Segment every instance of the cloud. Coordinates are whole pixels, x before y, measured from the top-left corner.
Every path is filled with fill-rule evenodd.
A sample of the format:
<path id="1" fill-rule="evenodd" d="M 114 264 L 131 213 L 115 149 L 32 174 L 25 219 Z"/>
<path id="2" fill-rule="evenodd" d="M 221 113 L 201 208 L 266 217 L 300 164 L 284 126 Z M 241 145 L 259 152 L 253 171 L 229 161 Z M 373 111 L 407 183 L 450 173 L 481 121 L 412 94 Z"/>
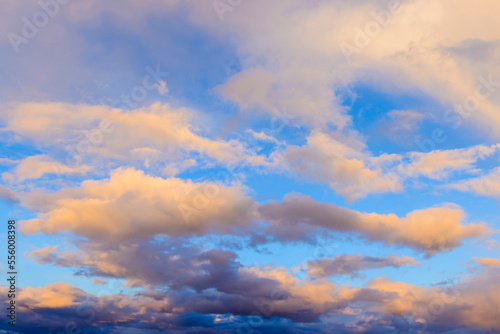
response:
<path id="1" fill-rule="evenodd" d="M 478 177 L 465 180 L 452 184 L 446 186 L 449 188 L 454 189 L 461 191 L 475 193 L 482 196 L 498 198 L 500 197 L 500 167 L 497 167 L 485 175 Z"/>
<path id="2" fill-rule="evenodd" d="M 308 136 L 306 145 L 300 146 L 288 146 L 282 153 L 282 160 L 285 167 L 296 173 L 306 176 L 316 182 L 327 182 L 334 191 L 344 196 L 351 201 L 367 196 L 368 194 L 393 192 L 402 190 L 402 184 L 396 179 L 387 178 L 380 166 L 369 166 L 370 155 L 364 152 L 358 147 L 351 147 L 343 141 L 337 140 L 326 134 L 319 131 L 314 131 Z"/>
<path id="3" fill-rule="evenodd" d="M 158 92 L 160 95 L 164 95 L 168 93 L 169 91 L 169 90 L 166 85 L 166 82 L 164 81 L 160 81 L 157 87 Z"/>
<path id="4" fill-rule="evenodd" d="M 236 140 L 213 140 L 195 134 L 195 127 L 191 124 L 193 111 L 185 108 L 173 109 L 167 104 L 156 103 L 144 108 L 132 110 L 128 112 L 101 105 L 94 106 L 81 104 L 77 105 L 62 103 L 25 103 L 12 106 L 1 117 L 6 123 L 5 130 L 11 131 L 23 137 L 33 140 L 38 147 L 46 149 L 56 149 L 65 154 L 65 163 L 70 166 L 79 165 L 88 160 L 96 164 L 103 161 L 134 162 L 148 161 L 149 157 L 159 160 L 175 162 L 189 157 L 189 153 L 197 153 L 205 157 L 227 165 L 233 165 L 238 163 L 266 165 L 264 157 L 255 156 Z"/>
<path id="5" fill-rule="evenodd" d="M 308 66 L 301 68 L 284 68 L 278 72 L 260 67 L 247 68 L 236 74 L 225 83 L 217 88 L 218 92 L 224 97 L 234 102 L 245 112 L 250 112 L 255 109 L 266 112 L 272 117 L 276 117 L 274 110 L 284 108 L 298 121 L 312 128 L 324 128 L 326 124 L 333 123 L 341 129 L 349 125 L 349 120 L 345 110 L 336 99 L 334 92 L 324 85 L 328 79 L 328 74 Z M 290 120 L 277 119 L 282 124 Z M 314 117 L 310 117 L 310 110 L 314 110 Z"/>
<path id="6" fill-rule="evenodd" d="M 104 285 L 108 283 L 106 282 L 108 281 L 102 280 L 95 278 L 94 280 L 93 278 L 93 283 L 96 285 Z"/>
<path id="7" fill-rule="evenodd" d="M 290 145 L 281 150 L 274 153 L 273 157 L 283 169 L 295 174 L 306 177 L 312 181 L 321 183 L 325 182 L 337 193 L 345 196 L 348 201 L 353 201 L 367 196 L 371 194 L 401 192 L 407 185 L 409 180 L 422 177 L 435 180 L 444 181 L 455 173 L 460 172 L 472 173 L 477 171 L 475 164 L 479 159 L 484 159 L 497 153 L 500 145 L 478 145 L 467 148 L 444 150 L 436 150 L 428 152 L 409 152 L 402 154 L 382 154 L 378 156 L 374 156 L 366 150 L 365 145 L 356 139 L 343 137 L 335 138 L 333 133 L 328 134 L 314 129 L 307 138 L 307 143 L 301 146 Z"/>
<path id="8" fill-rule="evenodd" d="M 493 137 L 500 124 L 498 113 L 500 103 L 484 86 L 482 90 L 487 99 L 476 93 L 476 86 L 481 84 L 480 76 L 491 72 L 496 83 L 500 75 L 499 71 L 495 70 L 498 52 L 489 52 L 490 57 L 478 59 L 453 50 L 461 50 L 471 40 L 482 42 L 481 49 L 498 50 L 499 33 L 493 28 L 499 24 L 488 18 L 487 24 L 480 19 L 499 8 L 497 3 L 489 1 L 481 6 L 475 6 L 460 0 L 460 11 L 453 11 L 455 4 L 443 3 L 431 4 L 427 1 L 398 2 L 392 15 L 382 24 L 376 14 L 387 9 L 387 4 L 374 1 L 346 4 L 336 1 L 314 5 L 304 5 L 296 1 L 287 1 L 271 5 L 263 1 L 254 1 L 243 10 L 227 13 L 223 28 L 211 23 L 211 16 L 199 14 L 200 22 L 214 29 L 215 33 L 224 35 L 229 33 L 237 36 L 235 43 L 245 68 L 227 81 L 221 88 L 222 94 L 236 102 L 242 109 L 257 107 L 270 112 L 271 106 L 288 104 L 292 114 L 300 116 L 302 123 L 325 130 L 327 124 L 332 124 L 340 130 L 349 126 L 351 122 L 340 102 L 345 97 L 341 88 L 335 93 L 335 88 L 351 83 L 361 82 L 392 95 L 404 92 L 421 92 L 452 109 L 457 102 L 472 98 L 478 107 L 472 108 L 465 104 L 467 108 L 453 114 L 453 125 L 466 123 L 479 124 Z M 472 29 L 464 34 L 459 23 L 465 21 L 483 28 Z M 428 34 L 437 25 L 447 27 L 440 34 Z M 250 14 L 260 13 L 261 20 L 257 23 L 247 19 Z M 342 46 L 350 44 L 352 52 L 346 52 Z M 413 20 L 419 24 L 407 25 L 408 20 Z M 436 112 L 436 117 L 443 118 L 442 112 Z"/>
<path id="9" fill-rule="evenodd" d="M 418 133 L 419 127 L 423 120 L 427 117 L 425 114 L 412 110 L 392 110 L 382 119 L 375 124 L 376 136 L 371 137 L 370 140 L 377 140 L 379 136 L 382 138 L 387 138 L 398 144 L 406 146 L 413 146 L 416 138 L 418 138 Z"/>
<path id="10" fill-rule="evenodd" d="M 279 141 L 275 138 L 264 133 L 263 131 L 258 133 L 251 129 L 249 129 L 244 132 L 250 133 L 255 139 L 259 140 L 272 142 L 276 144 L 279 144 Z"/>
<path id="11" fill-rule="evenodd" d="M 22 328 L 49 328 L 53 330 L 73 320 L 76 327 L 97 331 L 104 326 L 124 326 L 135 329 L 139 334 L 143 330 L 187 330 L 203 323 L 202 327 L 234 330 L 233 326 L 244 323 L 244 317 L 252 313 L 260 318 L 265 329 L 269 321 L 281 319 L 273 324 L 275 330 L 307 324 L 312 328 L 330 325 L 334 315 L 355 318 L 358 331 L 385 332 L 403 327 L 434 333 L 442 333 L 442 326 L 474 332 L 474 329 L 492 330 L 500 328 L 500 323 L 496 314 L 499 299 L 494 297 L 498 289 L 497 270 L 486 270 L 467 278 L 448 288 L 421 287 L 403 282 L 392 281 L 384 277 L 373 279 L 364 286 L 356 288 L 345 286 L 340 287 L 326 280 L 297 280 L 281 267 L 244 268 L 239 267 L 237 276 L 223 276 L 211 282 L 218 288 L 198 291 L 183 290 L 163 292 L 145 291 L 129 295 L 114 293 L 103 288 L 107 292 L 95 297 L 68 283 L 56 283 L 37 288 L 29 287 L 21 290 L 18 308 L 19 315 L 26 319 L 20 324 Z M 219 291 L 224 285 L 218 285 L 220 278 L 229 284 L 224 292 Z M 352 333 L 353 329 L 344 324 L 341 332 Z M 401 318 L 406 319 L 405 325 L 398 322 Z M 275 285 L 279 288 L 267 290 Z M 5 303 L 6 293 L 2 293 Z M 191 321 L 181 321 L 187 317 Z"/>
<path id="12" fill-rule="evenodd" d="M 4 186 L 0 185 L 0 198 L 5 200 L 9 202 L 15 202 L 19 201 L 18 197 L 15 192 L 8 188 Z"/>
<path id="13" fill-rule="evenodd" d="M 245 190 L 241 185 L 225 186 L 221 184 L 208 182 L 194 183 L 192 181 L 173 178 L 166 179 L 147 175 L 143 172 L 129 168 L 113 170 L 109 179 L 98 181 L 89 180 L 82 182 L 80 187 L 60 191 L 49 198 L 32 193 L 26 199 L 30 207 L 46 210 L 38 218 L 27 220 L 22 223 L 21 230 L 27 234 L 38 233 L 52 234 L 68 232 L 94 239 L 108 239 L 116 241 L 129 239 L 146 238 L 159 234 L 167 234 L 175 236 L 202 235 L 209 233 L 236 233 L 237 228 L 248 224 L 251 218 L 253 200 L 245 195 Z"/>
<path id="14" fill-rule="evenodd" d="M 74 167 L 65 165 L 45 155 L 36 155 L 34 156 L 30 156 L 21 161 L 16 167 L 13 172 L 13 174 L 7 172 L 2 175 L 2 179 L 12 182 L 22 182 L 26 180 L 38 179 L 46 174 L 77 174 L 84 175 L 93 169 L 92 167 L 83 165 Z"/>
<path id="15" fill-rule="evenodd" d="M 342 296 L 352 301 L 365 301 L 368 305 L 367 310 L 377 313 L 399 316 L 412 315 L 416 322 L 420 322 L 420 330 L 425 330 L 431 332 L 439 330 L 439 326 L 450 326 L 492 329 L 500 327 L 500 322 L 494 311 L 499 307 L 500 300 L 497 295 L 499 282 L 495 277 L 499 273 L 497 269 L 483 271 L 473 277 L 469 277 L 446 289 L 420 287 L 416 285 L 400 282 L 394 282 L 382 277 L 373 280 L 365 287 L 346 290 Z"/>
<path id="16" fill-rule="evenodd" d="M 437 150 L 425 153 L 414 152 L 408 153 L 412 160 L 411 164 L 402 168 L 407 170 L 409 175 L 413 176 L 422 175 L 431 179 L 442 179 L 454 172 L 458 171 L 469 172 L 473 171 L 474 163 L 479 160 L 484 159 L 498 152 L 500 144 L 495 144 L 490 146 L 480 145 L 473 146 L 468 148 L 448 150 Z"/>
<path id="17" fill-rule="evenodd" d="M 278 148 L 268 156 L 257 154 L 238 140 L 214 140 L 195 134 L 190 118 L 191 111 L 184 109 L 171 110 L 170 105 L 154 104 L 149 107 L 128 112 L 103 106 L 73 105 L 60 103 L 38 104 L 27 104 L 15 105 L 3 116 L 8 130 L 35 141 L 40 148 L 59 152 L 53 156 L 65 155 L 64 164 L 46 154 L 28 157 L 11 172 L 4 173 L 4 179 L 10 182 L 38 178 L 47 173 L 66 174 L 83 174 L 98 167 L 117 166 L 124 163 L 134 166 L 163 171 L 165 175 L 174 175 L 207 159 L 227 166 L 244 165 L 267 168 L 270 172 L 288 172 L 306 177 L 315 182 L 326 182 L 336 192 L 346 197 L 349 202 L 371 194 L 403 191 L 405 181 L 409 178 L 424 176 L 428 178 L 442 180 L 457 171 L 474 172 L 474 163 L 498 152 L 499 144 L 489 146 L 479 145 L 468 148 L 449 150 L 438 150 L 426 153 L 410 152 L 403 154 L 383 154 L 375 157 L 367 151 L 364 143 L 353 137 L 313 130 L 309 135 L 305 146 L 290 145 Z M 279 143 L 274 137 L 248 130 L 255 138 Z M 45 129 L 50 129 L 51 136 L 47 136 Z"/>
<path id="18" fill-rule="evenodd" d="M 391 267 L 398 268 L 407 265 L 411 266 L 416 265 L 421 265 L 421 263 L 415 261 L 413 257 L 391 255 L 383 257 L 375 257 L 358 254 L 351 255 L 343 254 L 334 257 L 308 261 L 304 266 L 307 272 L 314 277 L 320 277 L 342 275 L 357 276 L 361 270 L 375 269 L 387 267 Z"/>
<path id="19" fill-rule="evenodd" d="M 10 165 L 14 165 L 18 163 L 20 161 L 16 160 L 15 160 L 7 158 L 0 158 L 0 165 L 6 165 L 6 166 Z"/>
<path id="20" fill-rule="evenodd" d="M 36 308 L 53 308 L 72 307 L 78 305 L 80 300 L 87 296 L 85 292 L 76 288 L 71 283 L 64 283 L 59 283 L 50 284 L 45 288 L 36 288 L 28 287 L 23 289 L 19 302 L 22 304 L 29 304 L 29 307 Z"/>
<path id="21" fill-rule="evenodd" d="M 237 183 L 197 182 L 170 177 L 192 167 L 233 166 L 238 164 L 291 174 L 326 185 L 351 201 L 370 195 L 403 191 L 409 177 L 443 181 L 457 173 L 478 173 L 477 162 L 496 153 L 499 145 L 479 145 L 464 149 L 375 155 L 358 132 L 350 105 L 357 97 L 350 89 L 362 86 L 395 97 L 422 96 L 433 105 L 428 109 L 443 126 L 474 128 L 474 135 L 498 138 L 500 126 L 499 57 L 498 1 L 489 0 L 482 3 L 420 0 L 402 1 L 401 9 L 381 24 L 380 11 L 387 9 L 386 1 L 303 1 L 299 0 L 226 2 L 230 8 L 221 22 L 212 1 L 147 0 L 122 2 L 89 0 L 59 6 L 63 20 L 52 19 L 37 36 L 21 47 L 22 56 L 6 51 L 0 92 L 2 137 L 7 136 L 6 144 L 28 144 L 19 151 L 36 153 L 6 172 L 4 181 L 35 180 L 32 194 L 19 192 L 20 202 L 36 216 L 21 223 L 24 233 L 73 234 L 75 250 L 51 246 L 30 253 L 38 263 L 74 268 L 78 275 L 119 278 L 140 289 L 94 296 L 66 282 L 20 289 L 18 312 L 22 333 L 60 332 L 73 323 L 88 332 L 133 333 L 181 332 L 235 333 L 242 326 L 261 321 L 260 332 L 323 332 L 368 333 L 415 332 L 424 321 L 428 332 L 452 332 L 483 333 L 500 330 L 498 313 L 500 297 L 496 259 L 478 258 L 482 272 L 455 285 L 452 292 L 379 277 L 360 287 L 339 286 L 323 277 L 300 280 L 283 267 L 257 265 L 244 267 L 233 252 L 188 244 L 188 237 L 216 234 L 252 238 L 253 245 L 265 242 L 313 242 L 320 237 L 344 232 L 372 242 L 409 248 L 430 255 L 460 247 L 466 240 L 487 235 L 491 230 L 483 224 L 467 224 L 463 210 L 451 204 L 409 211 L 406 215 L 359 212 L 291 193 L 282 202 L 257 203 L 249 196 L 250 190 Z M 241 141 L 219 138 L 202 116 L 190 109 L 149 102 L 160 95 L 189 91 L 195 95 L 214 86 L 219 96 L 235 103 L 237 112 L 251 114 L 258 112 L 289 125 L 274 112 L 286 108 L 293 120 L 311 131 L 304 145 L 296 137 L 290 146 L 258 129 L 248 131 L 256 138 L 279 144 L 269 156 L 259 155 Z M 180 71 L 167 83 L 159 80 L 143 103 L 147 106 L 128 111 L 101 105 L 139 82 L 136 75 L 152 60 Z M 399 266 L 403 258 L 354 256 L 315 262 L 316 274 L 349 272 L 341 263 L 348 260 L 353 272 L 378 266 Z M 0 12 L 8 13 L 0 23 L 3 37 L 20 28 L 19 18 L 30 18 L 42 9 L 38 3 L 3 1 Z M 52 172 L 51 166 L 58 166 L 58 174 L 77 176 L 94 169 L 102 179 L 82 181 L 79 186 L 40 191 L 38 179 Z M 499 181 L 497 168 L 483 176 L 454 183 L 450 188 L 498 198 Z M 421 122 L 421 116 L 409 110 L 391 112 L 388 116 L 397 133 L 409 132 Z M 187 102 L 202 105 L 220 120 L 227 108 L 202 98 Z M 15 201 L 19 195 L 0 185 L 0 197 Z M 224 57 L 200 62 L 196 58 L 213 52 Z M 342 43 L 354 44 L 356 51 L 347 58 Z M 11 101 L 69 101 L 73 103 L 15 103 Z M 370 25 L 380 26 L 380 33 L 362 33 Z M 0 164 L 11 165 L 19 162 L 3 157 Z M 2 49 L 12 49 L 7 38 L 0 42 Z M 359 46 L 359 31 L 367 43 Z M 186 77 L 183 88 L 176 77 Z M 6 290 L 1 291 L 4 310 Z M 176 101 L 183 97 L 161 96 Z M 256 310 L 265 315 L 254 317 Z"/>
<path id="22" fill-rule="evenodd" d="M 491 267 L 496 266 L 500 266 L 500 259 L 494 258 L 484 258 L 474 257 L 473 259 L 477 262 L 482 266 Z"/>
<path id="23" fill-rule="evenodd" d="M 23 317 L 24 321 L 16 323 L 16 328 L 25 333 L 47 333 L 55 331 L 62 331 L 66 329 L 77 330 L 88 329 L 92 334 L 101 331 L 102 326 L 112 327 L 117 323 L 128 323 L 140 330 L 145 327 L 140 324 L 139 319 L 145 321 L 152 322 L 156 315 L 164 314 L 163 319 L 170 317 L 173 309 L 169 306 L 168 297 L 164 296 L 160 299 L 153 294 L 126 295 L 114 293 L 106 288 L 101 289 L 102 294 L 98 296 L 89 294 L 69 283 L 57 282 L 41 287 L 33 287 L 21 288 L 16 303 L 16 309 L 19 317 Z M 162 328 L 162 324 L 144 326 L 152 328 Z M 4 299 L 2 304 L 6 305 Z"/>
<path id="24" fill-rule="evenodd" d="M 93 7 L 74 3 L 63 8 L 69 22 L 45 25 L 46 36 L 40 34 L 30 43 L 42 50 L 57 49 L 57 53 L 70 55 L 64 59 L 43 58 L 45 67 L 34 70 L 36 62 L 34 56 L 18 57 L 13 53 L 7 60 L 17 65 L 16 85 L 7 92 L 26 85 L 31 97 L 44 93 L 54 100 L 63 100 L 60 87 L 68 86 L 65 94 L 77 87 L 90 88 L 97 78 L 111 83 L 118 79 L 106 76 L 105 65 L 98 63 L 89 64 L 76 55 L 91 51 L 92 41 L 78 28 L 86 26 L 97 32 L 104 19 L 99 13 L 115 12 L 113 27 L 127 37 L 138 36 L 153 59 L 160 59 L 165 49 L 156 47 L 157 36 L 149 31 L 147 22 L 152 14 L 164 17 L 175 15 L 181 19 L 185 29 L 200 28 L 208 37 L 227 42 L 222 46 L 234 49 L 242 68 L 219 87 L 220 94 L 236 102 L 242 109 L 261 108 L 271 115 L 272 109 L 288 105 L 291 112 L 312 128 L 325 129 L 330 123 L 340 130 L 350 126 L 351 120 L 343 104 L 345 97 L 343 89 L 350 84 L 362 82 L 378 89 L 395 95 L 402 92 L 420 92 L 449 107 L 468 96 L 474 96 L 479 76 L 490 72 L 495 79 L 500 77 L 495 63 L 498 57 L 498 23 L 487 16 L 499 8 L 495 1 L 487 1 L 480 6 L 475 6 L 463 0 L 459 1 L 460 10 L 456 10 L 455 5 L 446 2 L 430 3 L 425 0 L 401 2 L 386 23 L 378 24 L 373 14 L 387 9 L 387 3 L 368 1 L 347 4 L 341 1 L 319 2 L 304 4 L 298 0 L 287 0 L 274 4 L 263 1 L 254 1 L 244 6 L 245 10 L 229 10 L 222 23 L 212 3 L 201 5 L 195 1 L 167 1 L 151 0 L 145 9 L 138 1 L 131 1 L 121 9 L 115 0 L 105 4 L 92 1 Z M 500 122 L 498 115 L 499 99 L 491 95 L 467 118 L 478 122 L 494 136 Z M 116 67 L 135 80 L 137 76 L 129 64 L 136 60 L 120 43 L 112 56 Z M 38 5 L 11 4 L 6 7 L 16 18 L 31 15 L 39 9 Z M 20 22 L 13 18 L 7 18 L 0 28 L 6 36 Z M 368 33 L 364 43 L 356 42 L 370 24 L 380 31 L 373 36 Z M 347 42 L 357 51 L 347 60 L 341 46 Z M 469 22 L 474 28 L 464 33 L 460 22 Z M 438 34 L 428 34 L 437 25 L 447 27 Z M 72 78 L 66 78 L 69 69 L 76 71 Z M 248 20 L 253 15 L 259 15 L 259 22 Z M 62 43 L 54 43 L 50 38 L 56 35 Z M 2 46 L 11 48 L 6 38 Z M 465 124 L 465 117 L 459 117 L 460 124 Z M 408 25 L 408 19 L 419 24 Z M 441 108 L 436 115 L 442 117 Z"/>
<path id="25" fill-rule="evenodd" d="M 340 256 L 312 267 L 313 271 L 321 266 L 323 270 L 315 279 L 298 279 L 285 268 L 270 265 L 264 266 L 244 266 L 237 261 L 237 255 L 230 251 L 202 247 L 198 245 L 188 245 L 180 240 L 158 239 L 154 242 L 146 241 L 117 244 L 86 242 L 77 242 L 78 250 L 64 251 L 51 247 L 35 251 L 30 254 L 38 263 L 74 267 L 79 275 L 126 279 L 128 287 L 141 287 L 149 291 L 145 296 L 154 297 L 158 305 L 164 305 L 164 311 L 185 314 L 192 312 L 206 314 L 231 314 L 237 316 L 245 316 L 257 311 L 266 319 L 270 317 L 282 317 L 297 322 L 314 322 L 327 315 L 338 314 L 352 315 L 362 319 L 365 312 L 382 316 L 411 317 L 419 322 L 445 323 L 449 325 L 499 328 L 498 319 L 491 323 L 481 322 L 491 316 L 495 300 L 487 300 L 488 290 L 498 285 L 495 272 L 487 273 L 483 272 L 463 281 L 449 289 L 427 288 L 403 282 L 394 282 L 385 277 L 380 277 L 359 288 L 352 288 L 346 285 L 340 286 L 323 278 L 325 274 L 354 273 L 359 270 L 388 266 L 417 265 L 413 258 L 390 256 L 380 258 L 356 255 L 350 257 Z M 119 303 L 121 310 L 113 317 L 118 317 L 125 312 L 133 312 L 125 306 L 132 301 L 125 295 L 121 295 Z M 140 322 L 150 321 L 150 314 L 144 311 L 127 319 Z M 437 303 L 442 303 L 445 311 L 435 312 L 436 308 Z M 463 313 L 466 317 L 452 316 L 455 312 Z M 478 309 L 478 313 L 470 312 L 471 305 Z M 342 267 L 345 259 L 352 268 Z M 105 300 L 112 301 L 117 297 L 109 296 Z M 134 297 L 134 306 L 138 302 Z"/>
<path id="26" fill-rule="evenodd" d="M 455 206 L 445 206 L 415 210 L 401 218 L 393 214 L 362 213 L 339 207 L 333 204 L 317 202 L 306 196 L 290 195 L 281 202 L 270 202 L 260 207 L 259 211 L 262 217 L 272 222 L 258 241 L 265 240 L 289 241 L 314 240 L 321 231 L 341 231 L 347 233 L 354 233 L 371 241 L 380 241 L 389 245 L 397 244 L 425 252 L 430 255 L 443 251 L 451 250 L 461 245 L 464 240 L 475 237 L 483 236 L 491 231 L 487 226 L 480 224 L 463 225 L 464 215 L 463 211 Z"/>
<path id="27" fill-rule="evenodd" d="M 79 188 L 65 188 L 53 194 L 31 193 L 23 199 L 26 206 L 38 212 L 38 217 L 21 222 L 21 232 L 29 234 L 38 233 L 53 234 L 68 232 L 94 240 L 111 240 L 115 242 L 124 240 L 145 239 L 164 234 L 177 237 L 200 236 L 210 234 L 251 235 L 255 244 L 274 240 L 282 242 L 313 241 L 319 232 L 338 231 L 357 234 L 371 241 L 381 241 L 389 245 L 398 244 L 431 254 L 456 248 L 466 239 L 487 235 L 491 230 L 482 224 L 463 225 L 464 213 L 460 208 L 443 206 L 412 211 L 402 218 L 392 214 L 363 213 L 339 207 L 334 204 L 318 202 L 306 196 L 290 194 L 281 202 L 272 201 L 265 204 L 259 204 L 246 194 L 247 189 L 237 184 L 229 185 L 207 182 L 196 183 L 186 180 L 150 176 L 141 171 L 129 168 L 113 170 L 109 179 L 84 181 Z"/>
<path id="28" fill-rule="evenodd" d="M 220 314 L 231 313 L 237 315 L 247 315 L 259 308 L 260 310 L 267 309 L 273 315 L 301 321 L 311 321 L 329 310 L 343 308 L 343 303 L 335 297 L 336 285 L 328 281 L 298 280 L 291 275 L 285 267 L 260 266 L 244 267 L 237 261 L 235 253 L 217 249 L 204 249 L 198 246 L 186 246 L 179 243 L 165 240 L 156 244 L 142 242 L 129 245 L 112 245 L 83 243 L 78 246 L 85 252 L 80 260 L 66 262 L 56 258 L 67 257 L 71 252 L 67 251 L 61 252 L 53 248 L 41 249 L 30 254 L 39 263 L 52 263 L 62 266 L 71 266 L 80 270 L 80 274 L 102 277 L 125 278 L 129 287 L 142 287 L 159 291 L 168 287 L 170 305 L 184 312 L 195 312 L 209 314 Z"/>

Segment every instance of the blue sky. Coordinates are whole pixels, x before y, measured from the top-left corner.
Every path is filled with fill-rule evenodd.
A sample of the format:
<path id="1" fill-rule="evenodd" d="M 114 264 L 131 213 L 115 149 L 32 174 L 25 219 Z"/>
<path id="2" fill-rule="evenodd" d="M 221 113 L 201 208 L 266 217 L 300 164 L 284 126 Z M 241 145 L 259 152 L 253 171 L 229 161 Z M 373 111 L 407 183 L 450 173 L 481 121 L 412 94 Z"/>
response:
<path id="1" fill-rule="evenodd" d="M 74 322 L 84 333 L 241 332 L 243 324 L 255 332 L 324 332 L 333 325 L 339 333 L 494 333 L 500 325 L 493 313 L 500 305 L 498 278 L 500 262 L 498 201 L 500 197 L 499 138 L 500 37 L 493 0 L 478 4 L 418 0 L 389 2 L 374 0 L 346 4 L 340 1 L 194 1 L 63 2 L 45 1 L 56 13 L 51 15 L 37 2 L 2 1 L 0 88 L 0 175 L 0 211 L 5 218 L 18 220 L 19 286 L 18 333 L 64 332 L 66 324 Z M 32 38 L 26 32 L 26 21 L 35 22 L 37 16 L 48 16 Z M 89 303 L 97 311 L 87 322 L 79 311 Z M 273 305 L 268 316 L 255 303 L 263 300 Z M 259 319 L 259 326 L 248 319 L 251 314 Z M 1 329 L 13 330 L 4 320 Z"/>

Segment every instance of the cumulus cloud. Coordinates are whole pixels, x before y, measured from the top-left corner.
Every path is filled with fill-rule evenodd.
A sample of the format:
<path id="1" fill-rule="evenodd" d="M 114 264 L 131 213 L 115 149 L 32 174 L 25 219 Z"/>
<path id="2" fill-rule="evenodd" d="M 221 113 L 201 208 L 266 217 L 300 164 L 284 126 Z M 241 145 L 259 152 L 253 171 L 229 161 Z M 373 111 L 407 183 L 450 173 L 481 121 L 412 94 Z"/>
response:
<path id="1" fill-rule="evenodd" d="M 159 234 L 167 234 L 175 236 L 190 235 L 202 235 L 208 233 L 236 233 L 236 229 L 249 223 L 254 202 L 251 198 L 245 195 L 245 189 L 239 185 L 229 186 L 211 182 L 200 183 L 174 178 L 153 177 L 135 169 L 118 169 L 112 172 L 109 179 L 99 181 L 89 180 L 82 182 L 81 187 L 60 191 L 49 198 L 33 193 L 28 195 L 26 200 L 32 208 L 46 208 L 39 218 L 27 220 L 22 224 L 22 231 L 29 234 L 40 232 L 51 234 L 68 232 L 94 239 L 109 239 L 117 241 L 127 239 L 146 238 Z"/>
<path id="2" fill-rule="evenodd" d="M 341 275 L 357 276 L 361 270 L 375 269 L 387 267 L 392 267 L 397 268 L 408 265 L 408 266 L 421 265 L 421 263 L 415 261 L 413 257 L 392 255 L 381 257 L 376 257 L 357 254 L 351 255 L 343 254 L 334 257 L 308 261 L 304 266 L 309 274 L 315 277 L 321 277 Z"/>

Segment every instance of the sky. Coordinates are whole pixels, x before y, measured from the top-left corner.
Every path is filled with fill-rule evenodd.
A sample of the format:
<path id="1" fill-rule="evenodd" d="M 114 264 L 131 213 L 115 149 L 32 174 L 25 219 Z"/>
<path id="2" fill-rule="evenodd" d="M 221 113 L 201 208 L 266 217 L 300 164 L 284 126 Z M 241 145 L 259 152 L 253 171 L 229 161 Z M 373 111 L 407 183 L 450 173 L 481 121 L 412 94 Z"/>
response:
<path id="1" fill-rule="evenodd" d="M 0 333 L 103 333 L 118 334 L 195 333 L 416 333 L 481 334 L 500 332 L 500 210 L 500 30 L 498 1 L 363 0 L 355 1 L 327 0 L 54 0 L 28 1 L 0 0 L 0 211 L 3 222 L 0 230 L 1 310 L 10 306 L 7 257 L 8 220 L 16 220 L 16 321 L 14 327 L 3 310 Z"/>

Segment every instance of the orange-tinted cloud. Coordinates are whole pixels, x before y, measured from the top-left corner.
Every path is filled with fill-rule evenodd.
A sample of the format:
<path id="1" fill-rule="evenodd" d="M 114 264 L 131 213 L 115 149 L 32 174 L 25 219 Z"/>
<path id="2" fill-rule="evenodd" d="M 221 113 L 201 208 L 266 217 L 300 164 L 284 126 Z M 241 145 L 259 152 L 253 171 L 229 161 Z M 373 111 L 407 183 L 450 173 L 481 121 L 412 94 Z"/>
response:
<path id="1" fill-rule="evenodd" d="M 452 184 L 447 187 L 454 189 L 461 191 L 471 192 L 483 196 L 498 198 L 500 198 L 500 168 L 496 168 L 491 171 L 485 175 L 474 178 L 469 179 Z"/>
<path id="2" fill-rule="evenodd" d="M 87 180 L 78 188 L 64 190 L 49 198 L 34 194 L 27 196 L 27 201 L 33 208 L 42 208 L 46 206 L 46 211 L 37 218 L 22 222 L 21 231 L 30 234 L 40 232 L 48 234 L 68 232 L 94 239 L 111 239 L 116 241 L 132 238 L 148 238 L 157 234 L 182 235 L 202 235 L 206 233 L 231 233 L 239 226 L 246 226 L 251 219 L 253 200 L 245 194 L 245 190 L 241 185 L 225 186 L 221 184 L 206 182 L 200 183 L 174 178 L 166 179 L 147 175 L 143 172 L 132 169 L 119 169 L 112 172 L 109 179 L 99 181 Z"/>
<path id="3" fill-rule="evenodd" d="M 489 267 L 500 266 L 500 259 L 496 258 L 486 258 L 474 257 L 473 259 L 481 265 L 484 266 Z"/>

